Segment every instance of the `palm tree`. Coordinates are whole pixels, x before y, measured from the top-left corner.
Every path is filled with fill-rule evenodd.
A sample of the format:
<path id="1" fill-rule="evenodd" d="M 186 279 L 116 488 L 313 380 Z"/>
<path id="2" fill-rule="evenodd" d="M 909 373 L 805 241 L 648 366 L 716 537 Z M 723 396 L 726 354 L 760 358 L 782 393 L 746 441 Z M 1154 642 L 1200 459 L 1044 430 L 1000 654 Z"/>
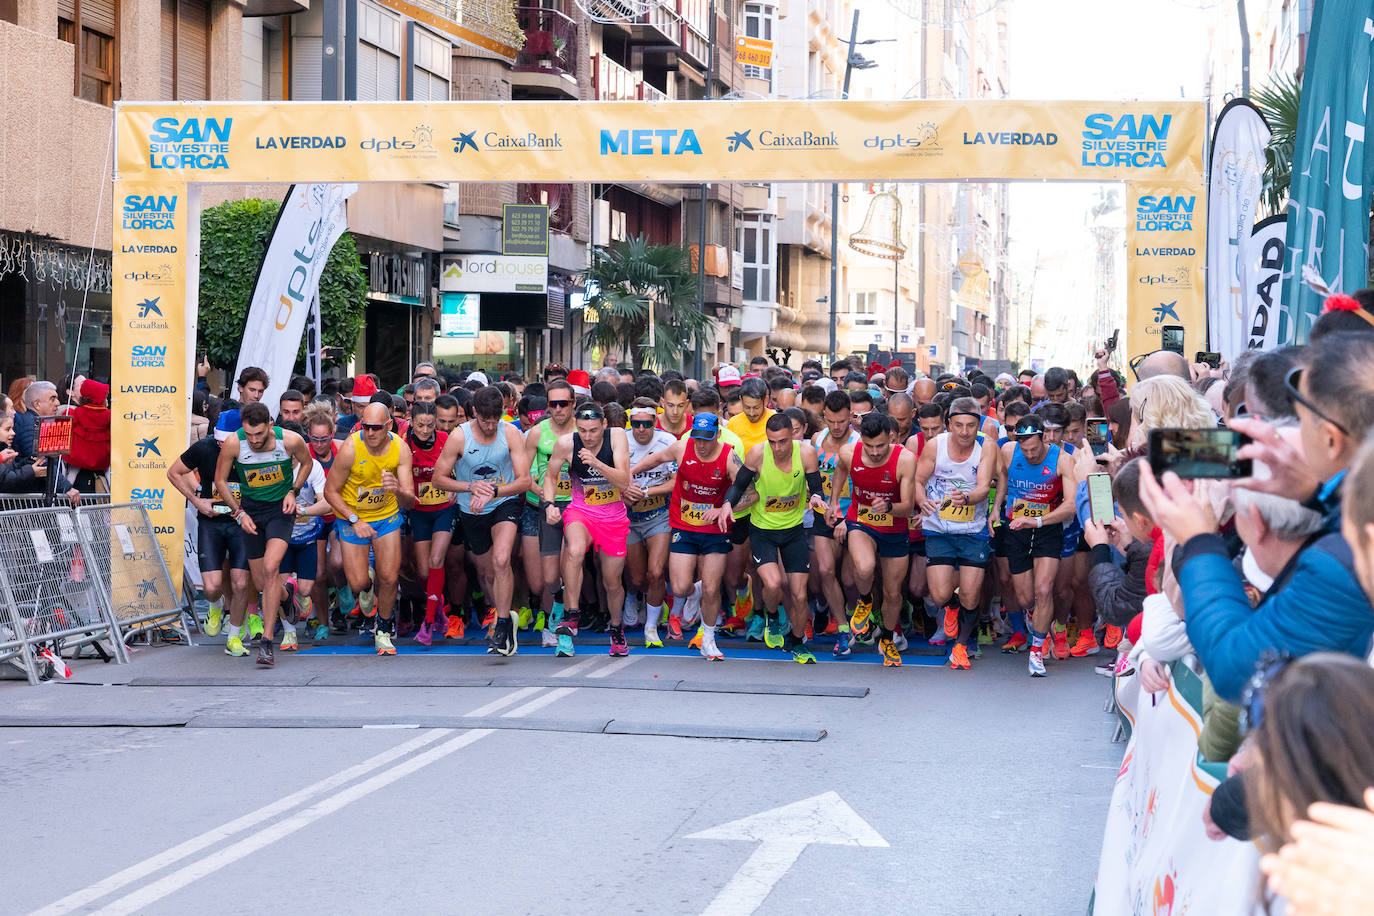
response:
<path id="1" fill-rule="evenodd" d="M 679 246 L 650 244 L 642 234 L 595 256 L 592 267 L 583 278 L 589 293 L 587 306 L 597 312 L 598 319 L 587 334 L 586 343 L 613 353 L 629 348 L 636 368 L 676 368 L 682 365 L 684 350 L 713 341 L 715 321 L 697 308 L 698 285 L 685 250 Z"/>
<path id="2" fill-rule="evenodd" d="M 1298 127 L 1301 92 L 1301 81 L 1298 76 L 1281 74 L 1253 93 L 1252 99 L 1267 121 L 1272 133 L 1266 152 L 1264 179 L 1263 202 L 1271 214 L 1279 214 L 1287 208 L 1295 142 Z"/>

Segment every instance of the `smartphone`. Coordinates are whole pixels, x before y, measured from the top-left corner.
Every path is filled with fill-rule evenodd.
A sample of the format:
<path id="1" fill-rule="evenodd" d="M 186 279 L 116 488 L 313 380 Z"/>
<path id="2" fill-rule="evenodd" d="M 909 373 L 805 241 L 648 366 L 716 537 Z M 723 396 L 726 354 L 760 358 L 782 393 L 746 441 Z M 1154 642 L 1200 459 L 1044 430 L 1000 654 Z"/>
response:
<path id="1" fill-rule="evenodd" d="M 1198 351 L 1194 363 L 1203 363 L 1214 369 L 1220 368 L 1221 356 L 1220 352 Z"/>
<path id="2" fill-rule="evenodd" d="M 1110 440 L 1109 424 L 1107 419 L 1103 417 L 1088 417 L 1086 423 L 1086 441 L 1096 456 L 1105 453 L 1107 445 Z"/>
<path id="3" fill-rule="evenodd" d="M 1184 327 L 1180 325 L 1166 325 L 1161 328 L 1161 349 L 1170 350 L 1182 354 L 1184 350 L 1184 342 L 1185 338 Z"/>
<path id="4" fill-rule="evenodd" d="M 1105 342 L 1104 349 L 1109 353 L 1114 352 L 1117 346 L 1119 337 L 1119 329 L 1113 331 L 1113 335 Z"/>
<path id="5" fill-rule="evenodd" d="M 1094 473 L 1087 476 L 1090 511 L 1091 520 L 1104 525 L 1110 524 L 1115 517 L 1115 509 L 1110 475 L 1106 473 Z"/>
<path id="6" fill-rule="evenodd" d="M 1251 441 L 1249 437 L 1231 430 L 1220 428 L 1197 429 L 1157 428 L 1150 431 L 1149 448 L 1151 468 L 1157 477 L 1170 469 L 1184 479 L 1233 479 L 1253 476 L 1252 460 L 1236 458 L 1238 450 Z"/>

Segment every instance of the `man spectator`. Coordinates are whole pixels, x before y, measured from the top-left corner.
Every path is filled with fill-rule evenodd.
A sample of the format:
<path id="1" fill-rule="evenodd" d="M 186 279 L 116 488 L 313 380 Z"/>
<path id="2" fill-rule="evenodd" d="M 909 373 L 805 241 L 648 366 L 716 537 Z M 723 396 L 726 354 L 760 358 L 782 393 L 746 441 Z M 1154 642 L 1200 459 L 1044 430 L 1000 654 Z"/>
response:
<path id="1" fill-rule="evenodd" d="M 1070 382 L 1069 373 L 1061 367 L 1052 367 L 1043 375 L 1044 398 L 1052 403 L 1062 404 L 1069 399 L 1070 392 Z"/>
<path id="2" fill-rule="evenodd" d="M 853 367 L 850 361 L 845 359 L 841 359 L 832 363 L 829 372 L 830 377 L 837 387 L 844 387 L 845 380 Z"/>
<path id="3" fill-rule="evenodd" d="M 76 505 L 81 495 L 61 472 L 61 462 L 35 455 L 41 418 L 57 416 L 60 403 L 54 383 L 40 379 L 24 388 L 23 397 L 26 410 L 15 415 L 13 448 L 19 453 L 14 460 L 16 470 L 32 466 L 34 477 L 38 478 L 37 485 L 43 486 L 43 480 L 50 474 L 56 474 L 54 492 L 67 494 Z"/>
<path id="4" fill-rule="evenodd" d="M 1295 417 L 1295 399 L 1286 389 L 1285 382 L 1292 369 L 1302 364 L 1304 357 L 1302 347 L 1288 346 L 1259 353 L 1249 364 L 1245 378 L 1242 399 L 1239 404 L 1241 414 L 1274 420 Z"/>
<path id="5" fill-rule="evenodd" d="M 1187 381 L 1191 382 L 1191 374 L 1187 360 L 1182 354 L 1171 350 L 1156 350 L 1145 356 L 1141 362 L 1135 366 L 1134 370 L 1137 380 L 1142 381 L 1158 375 L 1174 375 Z"/>
<path id="6" fill-rule="evenodd" d="M 288 422 L 301 423 L 304 414 L 305 400 L 304 394 L 297 390 L 289 389 L 281 395 L 279 402 L 279 413 L 276 421 L 279 426 Z"/>

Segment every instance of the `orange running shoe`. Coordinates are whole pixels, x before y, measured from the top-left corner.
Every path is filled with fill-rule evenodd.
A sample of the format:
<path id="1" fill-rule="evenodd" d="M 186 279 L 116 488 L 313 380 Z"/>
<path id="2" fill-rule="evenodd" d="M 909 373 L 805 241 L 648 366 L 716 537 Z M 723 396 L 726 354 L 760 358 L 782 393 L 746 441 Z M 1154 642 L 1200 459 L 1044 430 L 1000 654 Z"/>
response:
<path id="1" fill-rule="evenodd" d="M 445 637 L 451 639 L 459 639 L 464 638 L 465 630 L 464 613 L 458 613 L 449 615 L 448 620 L 448 625 L 445 633 Z"/>
<path id="2" fill-rule="evenodd" d="M 1070 657 L 1067 635 L 1067 630 L 1056 625 L 1053 630 L 1052 637 L 1052 653 L 1054 658 L 1058 660 L 1064 660 Z"/>
<path id="3" fill-rule="evenodd" d="M 1027 638 L 1024 633 L 1014 633 L 1007 642 L 1003 645 L 1001 650 L 1003 653 L 1014 654 L 1025 648 L 1028 643 Z"/>
<path id="4" fill-rule="evenodd" d="M 945 607 L 943 619 L 943 631 L 946 637 L 950 639 L 954 639 L 958 637 L 959 631 L 959 610 L 957 606 Z"/>
<path id="5" fill-rule="evenodd" d="M 949 660 L 949 665 L 951 669 L 960 669 L 971 670 L 971 665 L 967 654 L 967 650 L 963 643 L 955 643 L 951 652 Z"/>
<path id="6" fill-rule="evenodd" d="M 803 641 L 809 643 L 813 640 L 814 634 L 814 627 L 812 618 L 808 618 L 805 625 L 804 632 Z"/>
<path id="7" fill-rule="evenodd" d="M 487 631 L 489 638 L 492 633 L 497 618 L 494 608 L 489 608 L 483 619 L 482 626 Z"/>
<path id="8" fill-rule="evenodd" d="M 823 631 L 824 635 L 828 635 L 832 636 L 837 634 L 839 623 L 837 615 L 833 613 L 828 615 L 828 621 L 825 630 Z"/>
<path id="9" fill-rule="evenodd" d="M 1096 654 L 1100 651 L 1100 647 L 1091 630 L 1085 629 L 1080 631 L 1078 638 L 1069 651 L 1072 657 L 1083 657 Z"/>
<path id="10" fill-rule="evenodd" d="M 902 666 L 902 662 L 900 654 L 896 648 L 892 639 L 888 638 L 878 640 L 879 650 L 883 658 L 883 667 L 898 667 Z"/>
<path id="11" fill-rule="evenodd" d="M 1120 643 L 1123 637 L 1123 631 L 1121 627 L 1114 626 L 1109 624 L 1105 629 L 1103 644 L 1107 649 L 1116 649 Z"/>
<path id="12" fill-rule="evenodd" d="M 700 625 L 695 634 L 689 643 L 688 647 L 694 649 L 700 649 L 702 645 L 703 635 L 703 629 Z"/>

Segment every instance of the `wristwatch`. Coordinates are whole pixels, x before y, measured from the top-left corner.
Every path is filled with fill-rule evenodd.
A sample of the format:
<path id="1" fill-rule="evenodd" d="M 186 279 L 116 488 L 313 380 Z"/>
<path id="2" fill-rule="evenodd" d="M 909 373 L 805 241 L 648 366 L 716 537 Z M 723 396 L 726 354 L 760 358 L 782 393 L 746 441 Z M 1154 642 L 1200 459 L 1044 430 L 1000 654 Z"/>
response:
<path id="1" fill-rule="evenodd" d="M 355 513 L 351 513 L 348 517 L 348 521 L 350 525 L 356 524 L 359 520 L 359 516 Z"/>

